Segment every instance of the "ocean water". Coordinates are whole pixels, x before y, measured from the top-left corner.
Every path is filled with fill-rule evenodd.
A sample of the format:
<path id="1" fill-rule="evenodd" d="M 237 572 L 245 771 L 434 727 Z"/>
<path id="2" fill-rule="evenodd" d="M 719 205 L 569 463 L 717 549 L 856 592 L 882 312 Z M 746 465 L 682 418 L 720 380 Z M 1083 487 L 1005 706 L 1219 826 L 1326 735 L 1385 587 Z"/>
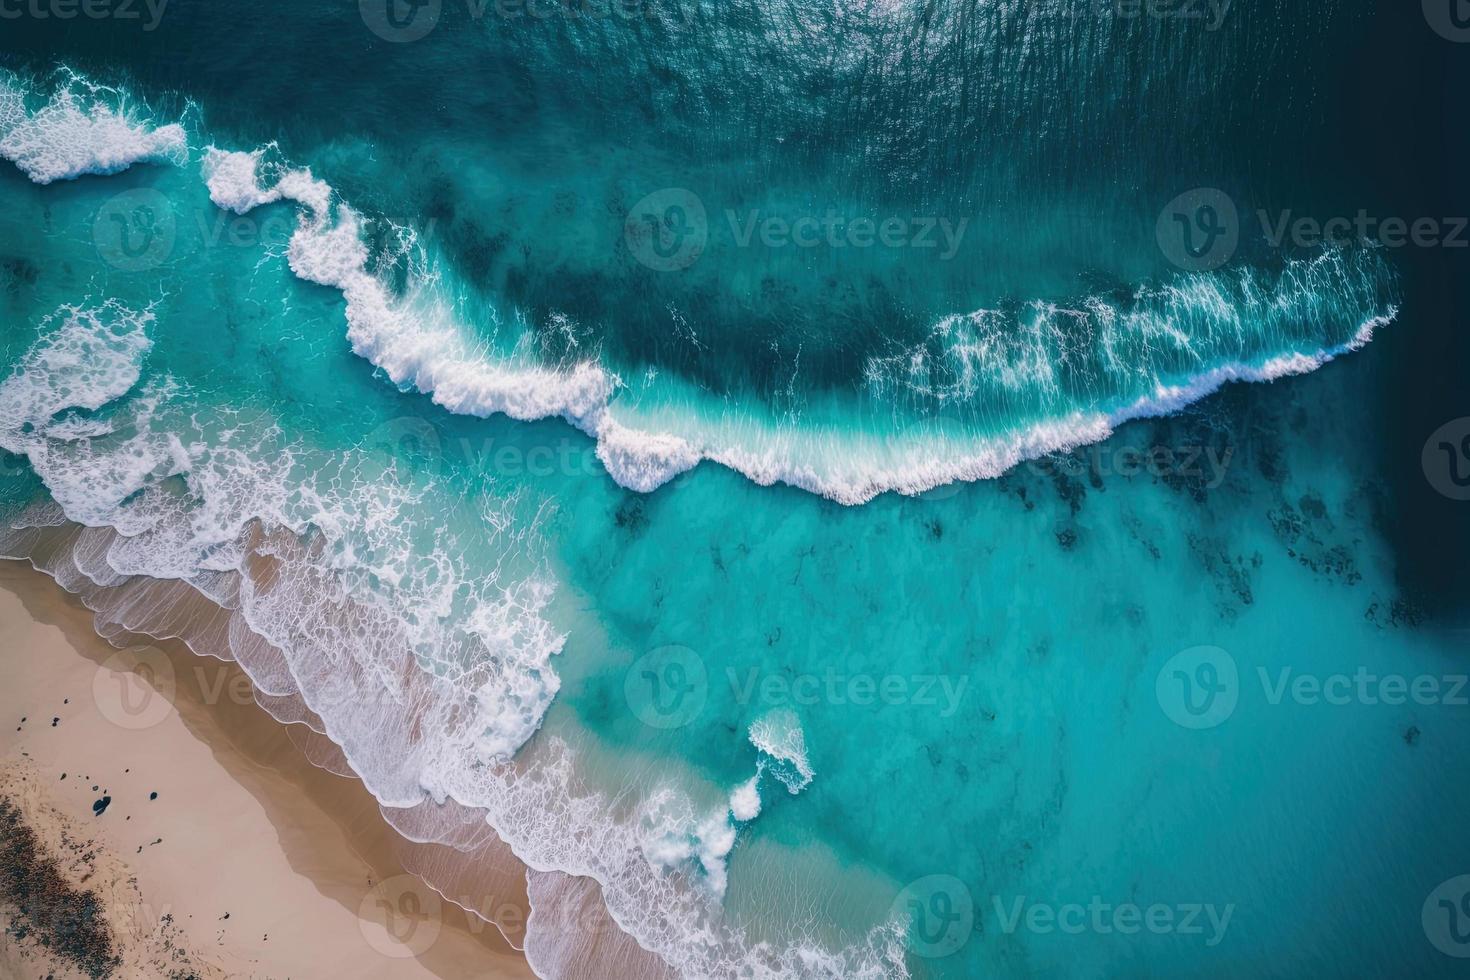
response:
<path id="1" fill-rule="evenodd" d="M 1467 697 L 1457 422 L 1465 411 L 1465 257 L 1453 247 L 1467 137 L 1454 101 L 1470 52 L 1427 5 L 1250 3 L 1136 14 L 1127 5 L 911 2 L 363 3 L 173 4 L 64 20 L 32 11 L 0 25 L 0 423 L 8 556 L 29 558 L 93 606 L 106 636 L 184 636 L 200 653 L 239 660 L 272 715 L 310 729 L 320 764 L 360 777 L 404 836 L 457 848 L 420 871 L 437 892 L 493 920 L 545 976 L 1452 976 L 1461 965 Z M 1327 244 L 1274 229 L 1363 213 L 1370 229 Z M 1388 217 L 1435 219 L 1440 243 L 1396 244 Z M 516 928 L 492 914 L 504 888 L 530 897 L 531 922 Z"/>

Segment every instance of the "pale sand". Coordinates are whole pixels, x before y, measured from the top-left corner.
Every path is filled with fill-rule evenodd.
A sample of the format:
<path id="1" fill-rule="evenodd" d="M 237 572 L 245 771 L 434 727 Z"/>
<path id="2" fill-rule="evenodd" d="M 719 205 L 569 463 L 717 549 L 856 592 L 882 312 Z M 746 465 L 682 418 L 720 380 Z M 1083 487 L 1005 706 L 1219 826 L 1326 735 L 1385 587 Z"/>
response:
<path id="1" fill-rule="evenodd" d="M 68 873 L 117 908 L 107 909 L 125 959 L 116 976 L 159 976 L 160 956 L 189 963 L 178 976 L 297 978 L 527 978 L 532 976 L 522 957 L 490 926 L 465 914 L 402 873 L 393 836 L 361 783 L 310 766 L 282 727 L 250 701 L 248 683 L 235 666 L 194 656 L 179 643 L 161 643 L 141 653 L 123 654 L 93 633 L 91 615 L 47 577 L 21 563 L 2 561 L 0 573 L 0 793 L 13 797 L 44 844 L 65 834 L 96 841 L 89 866 Z M 36 958 L 35 950 L 0 935 L 0 976 L 76 975 Z M 106 794 L 112 801 L 99 817 L 92 806 Z"/>

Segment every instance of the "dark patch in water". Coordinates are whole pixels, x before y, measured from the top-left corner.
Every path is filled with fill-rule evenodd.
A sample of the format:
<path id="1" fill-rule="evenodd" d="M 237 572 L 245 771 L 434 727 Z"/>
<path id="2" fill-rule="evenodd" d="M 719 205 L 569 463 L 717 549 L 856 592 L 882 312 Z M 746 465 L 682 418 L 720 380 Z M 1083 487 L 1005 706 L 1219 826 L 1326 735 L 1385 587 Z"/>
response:
<path id="1" fill-rule="evenodd" d="M 39 276 L 40 268 L 26 258 L 17 256 L 0 257 L 0 279 L 4 284 L 7 291 L 12 295 L 18 294 L 22 287 L 34 286 Z"/>
<path id="2" fill-rule="evenodd" d="M 996 479 L 996 486 L 1009 495 L 1014 495 L 1023 505 L 1027 512 L 1035 510 L 1035 502 L 1028 498 L 1028 491 L 1026 486 L 1010 474 L 1006 474 Z"/>
<path id="3" fill-rule="evenodd" d="M 1080 480 L 1064 472 L 1062 468 L 1053 464 L 1049 468 L 1054 487 L 1059 498 L 1068 505 L 1071 513 L 1074 517 L 1080 512 L 1087 492 L 1085 487 Z"/>
<path id="4" fill-rule="evenodd" d="M 1254 604 L 1252 578 L 1262 565 L 1263 557 L 1258 551 L 1248 555 L 1234 555 L 1219 541 L 1192 534 L 1188 538 L 1191 549 L 1210 576 L 1217 594 L 1217 607 L 1222 618 L 1233 619 L 1245 607 Z"/>
<path id="5" fill-rule="evenodd" d="M 1156 561 L 1160 559 L 1162 555 L 1161 549 L 1145 535 L 1142 523 L 1137 516 L 1130 513 L 1124 515 L 1124 525 L 1132 538 L 1145 548 L 1151 558 Z"/>
<path id="6" fill-rule="evenodd" d="M 637 497 L 628 497 L 619 506 L 615 514 L 616 525 L 630 534 L 635 536 L 641 533 L 648 527 L 649 519 L 645 512 L 645 506 L 643 500 Z"/>
<path id="7" fill-rule="evenodd" d="M 1327 513 L 1325 504 L 1320 497 L 1309 494 L 1303 497 L 1300 502 L 1301 511 L 1307 517 L 1315 521 L 1327 521 Z"/>
<path id="8" fill-rule="evenodd" d="M 1364 618 L 1379 628 L 1417 627 L 1423 622 L 1425 615 L 1422 609 L 1410 599 L 1405 597 L 1395 597 L 1386 604 L 1375 597 L 1365 611 Z"/>
<path id="9" fill-rule="evenodd" d="M 1351 586 L 1362 580 L 1355 557 L 1354 542 L 1330 542 L 1335 527 L 1321 498 L 1311 493 L 1301 497 L 1298 508 L 1287 502 L 1267 512 L 1267 516 L 1275 535 L 1289 557 L 1321 576 L 1338 579 Z"/>

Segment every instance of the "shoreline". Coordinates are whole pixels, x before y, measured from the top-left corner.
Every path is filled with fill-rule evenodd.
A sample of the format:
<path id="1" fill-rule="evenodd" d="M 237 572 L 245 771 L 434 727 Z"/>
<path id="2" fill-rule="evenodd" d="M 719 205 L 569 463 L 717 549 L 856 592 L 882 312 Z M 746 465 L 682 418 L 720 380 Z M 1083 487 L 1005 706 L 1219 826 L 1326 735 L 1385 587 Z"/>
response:
<path id="1" fill-rule="evenodd" d="M 100 886 L 113 903 L 107 915 L 123 949 L 161 942 L 169 925 L 168 949 L 186 950 L 194 976 L 290 977 L 345 974 L 364 977 L 531 978 L 528 963 L 492 926 L 439 897 L 403 869 L 402 841 L 381 816 L 376 802 L 359 781 L 313 766 L 292 733 L 253 702 L 249 680 L 235 664 L 197 656 L 178 640 L 118 649 L 95 633 L 90 610 L 28 562 L 0 561 L 0 645 L 11 681 L 0 693 L 0 790 L 14 798 L 24 821 L 41 841 L 91 835 L 88 851 L 111 871 L 79 871 L 82 886 Z M 54 966 L 35 943 L 16 944 L 29 972 Z M 74 975 L 58 961 L 55 976 Z"/>

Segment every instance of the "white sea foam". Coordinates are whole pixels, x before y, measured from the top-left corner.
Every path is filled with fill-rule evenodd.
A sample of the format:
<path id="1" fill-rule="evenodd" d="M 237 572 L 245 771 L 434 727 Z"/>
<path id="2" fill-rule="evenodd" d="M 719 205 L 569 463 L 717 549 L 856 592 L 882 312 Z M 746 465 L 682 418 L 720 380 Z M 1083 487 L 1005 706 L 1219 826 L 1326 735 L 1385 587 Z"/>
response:
<path id="1" fill-rule="evenodd" d="M 673 869 L 695 860 L 703 873 L 700 880 L 715 899 L 723 898 L 727 885 L 727 859 L 735 843 L 736 831 L 728 809 L 719 809 L 700 815 L 692 812 L 688 800 L 668 789 L 654 795 L 642 816 L 642 851 L 654 867 Z"/>
<path id="2" fill-rule="evenodd" d="M 876 393 L 890 388 L 946 403 L 1008 404 L 1012 401 L 1041 420 L 1010 425 L 985 421 L 967 435 L 916 423 L 897 437 L 820 429 L 736 414 L 710 419 L 691 406 L 680 419 L 651 426 L 618 404 L 623 381 L 593 359 L 548 368 L 530 357 L 492 353 L 458 320 L 436 272 L 421 268 L 401 297 L 372 274 L 359 213 L 338 201 L 333 215 L 331 188 L 308 172 L 265 163 L 270 148 L 249 153 L 208 150 L 203 167 L 214 203 L 238 212 L 285 199 L 302 206 L 302 221 L 287 250 L 291 269 L 303 279 L 340 289 L 347 301 L 347 335 L 354 351 L 384 371 L 397 386 L 419 390 L 451 412 L 482 417 L 499 413 L 523 421 L 559 416 L 596 440 L 598 457 L 613 480 L 629 489 L 649 493 L 707 459 L 736 470 L 761 486 L 781 482 L 854 506 L 887 491 L 918 495 L 943 484 L 995 478 L 1024 461 L 1106 439 L 1125 420 L 1170 413 L 1232 381 L 1260 381 L 1314 369 L 1361 344 L 1396 313 L 1377 308 L 1349 343 L 1291 350 L 1288 331 L 1299 321 L 1321 319 L 1320 296 L 1365 290 L 1375 270 L 1348 269 L 1334 252 L 1291 265 L 1273 285 L 1246 269 L 1230 288 L 1224 276 L 1193 276 L 1142 290 L 1128 310 L 1090 296 L 1071 309 L 1035 302 L 1023 317 L 985 310 L 940 319 L 926 344 L 905 353 L 869 360 L 868 378 Z M 1109 376 L 1124 389 L 1153 389 L 1115 407 L 1066 409 L 1068 384 L 1090 390 Z M 1248 329 L 1289 347 L 1253 361 L 1217 356 L 1215 365 L 1200 362 L 1200 350 L 1213 349 L 1223 355 L 1246 342 Z M 1186 378 L 1176 384 L 1158 380 L 1167 373 Z M 1090 358 L 1096 377 L 1078 374 Z"/>
<path id="3" fill-rule="evenodd" d="M 400 526 L 404 508 L 417 499 L 414 489 L 390 483 L 371 485 L 355 480 L 349 468 L 314 479 L 271 425 L 239 426 L 226 416 L 201 429 L 197 419 L 180 420 L 165 405 L 175 391 L 166 377 L 139 386 L 143 360 L 152 345 L 146 333 L 153 317 L 111 302 L 97 307 L 65 307 L 49 320 L 37 342 L 0 385 L 0 448 L 26 455 L 68 518 L 89 525 L 119 527 L 155 549 L 166 541 L 171 560 L 160 565 L 157 551 L 138 551 L 127 572 L 182 578 L 228 554 L 251 518 L 303 534 L 314 527 L 335 540 L 334 564 L 367 573 L 391 589 L 359 593 L 377 597 L 376 616 L 393 622 L 379 628 L 403 635 L 410 646 L 474 662 L 475 669 L 463 675 L 456 697 L 474 706 L 476 747 L 483 758 L 509 757 L 535 732 L 560 683 L 549 662 L 563 642 L 539 615 L 552 594 L 549 580 L 536 574 L 509 585 L 465 582 L 447 550 L 415 555 Z M 163 480 L 179 474 L 187 479 L 189 526 L 155 533 L 181 505 L 177 496 L 159 491 Z M 447 625 L 456 594 L 466 608 L 462 624 Z M 137 396 L 117 404 L 137 388 Z"/>
<path id="4" fill-rule="evenodd" d="M 789 793 L 796 795 L 809 786 L 815 775 L 808 758 L 805 734 L 799 719 L 793 711 L 783 708 L 770 711 L 751 724 L 749 731 L 749 741 L 761 752 L 772 760 L 770 770 L 786 787 Z"/>
<path id="5" fill-rule="evenodd" d="M 56 417 L 65 409 L 96 410 L 126 394 L 140 381 L 143 358 L 153 345 L 147 331 L 154 318 L 150 311 L 135 312 L 113 301 L 96 308 L 65 306 L 43 324 L 42 340 L 27 351 L 0 385 L 0 431 L 25 437 L 25 444 L 35 445 L 44 439 L 50 429 L 60 424 Z"/>
<path id="6" fill-rule="evenodd" d="M 111 302 L 98 307 L 63 307 L 43 325 L 41 340 L 24 355 L 0 386 L 0 448 L 28 457 L 57 500 L 74 520 L 93 525 L 110 523 L 117 505 L 154 474 L 169 471 L 174 446 L 158 443 L 148 444 L 132 438 L 137 418 L 146 419 L 157 403 L 157 392 L 145 393 L 136 418 L 112 419 L 80 414 L 94 412 L 133 389 L 140 382 L 142 361 L 152 345 L 147 333 L 153 314 L 133 311 Z M 127 450 L 111 453 L 99 447 L 110 442 L 121 442 Z"/>
<path id="7" fill-rule="evenodd" d="M 597 456 L 609 473 L 623 487 L 641 492 L 651 492 L 675 477 L 695 467 L 705 455 L 687 440 L 668 433 L 650 433 L 631 428 L 618 421 L 606 410 L 601 415 L 591 433 L 597 438 Z"/>
<path id="8" fill-rule="evenodd" d="M 332 216 L 330 188 L 303 170 L 283 170 L 268 188 L 259 184 L 265 150 L 249 154 L 208 149 L 203 166 L 212 199 L 218 206 L 242 213 L 263 204 L 289 199 L 304 207 L 301 224 L 289 242 L 287 256 L 292 271 L 301 278 L 341 290 L 347 302 L 347 336 L 354 352 L 381 368 L 396 385 L 418 389 L 452 412 L 483 417 L 499 413 L 524 421 L 559 416 L 594 432 L 617 381 L 597 364 L 587 361 L 559 371 L 535 365 L 498 362 L 478 351 L 455 319 L 448 303 L 422 281 L 408 297 L 395 297 L 368 269 L 369 255 L 361 236 L 362 217 L 341 202 Z"/>
<path id="9" fill-rule="evenodd" d="M 258 174 L 268 154 L 275 153 L 274 145 L 249 153 L 224 151 L 212 146 L 205 149 L 201 167 L 211 199 L 219 207 L 242 216 L 257 207 L 285 200 L 296 201 L 306 206 L 312 214 L 325 216 L 329 211 L 332 191 L 329 185 L 312 177 L 309 169 L 286 169 L 271 188 L 260 187 Z"/>
<path id="10" fill-rule="evenodd" d="M 736 842 L 738 825 L 755 820 L 763 810 L 759 787 L 763 774 L 770 772 L 795 796 L 811 784 L 814 774 L 808 761 L 804 732 L 794 712 L 777 708 L 751 724 L 748 740 L 764 755 L 757 763 L 756 773 L 730 791 L 726 806 L 702 815 L 694 813 L 687 799 L 667 789 L 655 795 L 653 804 L 644 811 L 642 849 L 652 863 L 669 869 L 695 860 L 703 871 L 703 883 L 717 899 L 723 896 L 727 885 L 727 859 Z"/>
<path id="11" fill-rule="evenodd" d="M 157 162 L 181 165 L 188 161 L 188 136 L 181 125 L 174 123 L 157 126 L 142 113 L 131 108 L 121 91 L 94 84 L 81 75 L 66 72 L 48 101 L 33 110 L 27 104 L 27 88 L 16 76 L 0 71 L 0 156 L 15 163 L 35 184 L 47 184 L 88 174 L 105 175 L 120 172 L 139 162 Z"/>
<path id="12" fill-rule="evenodd" d="M 1230 382 L 1268 382 L 1291 376 L 1313 372 L 1340 356 L 1359 350 L 1371 341 L 1376 330 L 1391 324 L 1398 314 L 1398 307 L 1389 307 L 1384 314 L 1370 317 L 1361 324 L 1350 338 L 1344 343 L 1310 353 L 1291 353 L 1270 358 L 1257 365 L 1233 363 L 1211 369 L 1181 385 L 1161 385 L 1151 394 L 1124 408 L 1110 414 L 1107 418 L 1109 429 L 1133 420 L 1170 414 L 1211 394 Z"/>
<path id="13" fill-rule="evenodd" d="M 759 789 L 761 773 L 759 770 L 754 776 L 734 789 L 730 795 L 729 805 L 731 814 L 736 821 L 747 822 L 756 818 L 760 814 L 762 805 Z"/>

